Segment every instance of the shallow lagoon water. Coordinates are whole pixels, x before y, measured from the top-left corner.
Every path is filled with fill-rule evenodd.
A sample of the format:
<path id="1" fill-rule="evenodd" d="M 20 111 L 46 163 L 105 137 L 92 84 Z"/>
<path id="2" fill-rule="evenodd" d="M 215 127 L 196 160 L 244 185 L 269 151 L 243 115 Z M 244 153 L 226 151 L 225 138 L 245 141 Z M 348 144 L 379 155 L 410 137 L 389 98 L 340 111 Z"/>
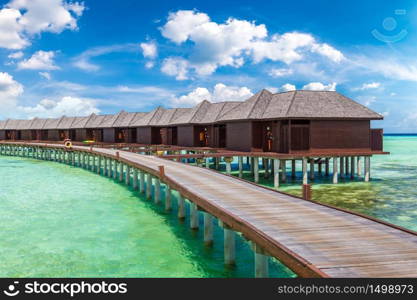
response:
<path id="1" fill-rule="evenodd" d="M 332 177 L 326 178 L 317 176 L 313 182 L 313 200 L 362 213 L 417 231 L 417 135 L 384 136 L 384 150 L 390 152 L 390 155 L 376 155 L 371 158 L 371 182 L 365 183 L 362 178 L 351 180 L 340 180 L 338 184 L 331 184 Z M 301 172 L 297 172 L 297 179 L 281 185 L 280 190 L 294 195 L 301 196 Z M 267 186 L 272 187 L 273 183 L 271 179 L 266 180 L 260 175 L 260 183 Z M 249 172 L 245 172 L 245 178 L 251 180 Z M 301 170 L 300 163 L 296 170 Z M 286 167 L 290 168 L 289 162 Z M 362 174 L 364 169 L 362 165 Z"/>
<path id="2" fill-rule="evenodd" d="M 172 214 L 164 213 L 162 206 L 155 206 L 130 189 L 111 180 L 81 169 L 55 163 L 28 159 L 0 156 L 0 223 L 2 227 L 0 234 L 0 256 L 2 260 L 0 267 L 0 276 L 21 277 L 227 277 L 253 277 L 253 255 L 248 245 L 241 238 L 237 238 L 237 267 L 231 269 L 223 267 L 222 230 L 215 225 L 215 243 L 213 248 L 203 247 L 202 231 L 189 230 L 188 216 L 183 224 L 176 217 L 175 208 Z M 417 136 L 386 136 L 384 140 L 384 149 L 392 154 L 372 157 L 371 183 L 364 183 L 362 179 L 344 182 L 336 185 L 330 183 L 330 179 L 316 177 L 313 186 L 313 199 L 322 202 L 364 213 L 410 229 L 417 230 Z M 280 190 L 297 195 L 301 194 L 300 181 L 302 175 L 298 172 L 296 181 L 281 185 Z M 271 275 L 275 277 L 294 277 L 287 268 L 278 263 L 270 263 Z M 261 177 L 261 183 L 270 186 L 272 182 Z"/>
<path id="3" fill-rule="evenodd" d="M 253 255 L 248 244 L 240 238 L 237 239 L 237 268 L 225 268 L 223 264 L 223 233 L 219 227 L 215 225 L 215 243 L 213 248 L 208 248 L 203 245 L 202 230 L 196 232 L 190 229 L 188 216 L 183 224 L 176 218 L 175 207 L 173 214 L 164 213 L 162 206 L 156 206 L 139 196 L 137 192 L 113 181 L 82 169 L 51 162 L 20 158 L 0 156 L 0 258 L 0 277 L 253 277 Z M 290 277 L 295 276 L 287 268 L 278 263 L 271 262 L 270 266 L 273 277 Z"/>

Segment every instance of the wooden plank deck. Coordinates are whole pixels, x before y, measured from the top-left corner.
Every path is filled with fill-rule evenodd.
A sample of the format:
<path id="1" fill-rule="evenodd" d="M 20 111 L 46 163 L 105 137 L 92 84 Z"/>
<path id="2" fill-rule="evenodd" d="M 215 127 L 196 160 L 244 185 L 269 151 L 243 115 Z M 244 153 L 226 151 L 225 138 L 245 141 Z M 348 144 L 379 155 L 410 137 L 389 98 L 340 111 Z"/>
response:
<path id="1" fill-rule="evenodd" d="M 180 192 L 187 198 L 196 203 L 201 208 L 215 216 L 232 228 L 260 246 L 272 256 L 276 257 L 300 276 L 309 277 L 417 277 L 417 233 L 389 224 L 294 197 L 251 184 L 234 177 L 224 175 L 204 168 L 183 164 L 153 156 L 147 156 L 118 150 L 122 161 L 151 173 L 155 176 L 159 176 L 158 167 L 164 165 L 166 175 L 160 179 Z M 94 147 L 92 152 L 114 158 L 117 150 Z M 89 151 L 88 147 L 74 146 L 74 150 Z M 49 145 L 55 148 L 61 146 Z"/>

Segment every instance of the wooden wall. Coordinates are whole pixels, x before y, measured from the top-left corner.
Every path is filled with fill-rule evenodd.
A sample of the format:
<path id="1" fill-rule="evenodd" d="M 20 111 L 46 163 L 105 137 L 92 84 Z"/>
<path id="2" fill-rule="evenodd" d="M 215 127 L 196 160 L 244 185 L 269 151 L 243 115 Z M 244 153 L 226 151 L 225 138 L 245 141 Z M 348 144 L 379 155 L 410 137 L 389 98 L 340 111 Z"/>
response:
<path id="1" fill-rule="evenodd" d="M 321 121 L 312 120 L 310 127 L 310 149 L 319 149 L 358 148 L 370 148 L 370 121 L 368 120 L 360 121 L 362 120 L 354 121 L 341 121 L 331 120 L 327 121 L 319 120 Z"/>
<path id="2" fill-rule="evenodd" d="M 178 126 L 177 133 L 177 141 L 179 146 L 183 146 L 190 147 L 194 146 L 194 127 L 191 125 L 187 126 Z"/>
<path id="3" fill-rule="evenodd" d="M 113 128 L 104 128 L 103 130 L 103 134 L 102 139 L 103 137 L 103 142 L 110 143 L 115 143 L 115 129 Z"/>
<path id="4" fill-rule="evenodd" d="M 53 141 L 58 141 L 60 140 L 59 135 L 59 131 L 57 130 L 49 130 L 47 131 L 48 133 L 48 140 Z"/>
<path id="5" fill-rule="evenodd" d="M 252 145 L 252 122 L 247 121 L 245 122 L 235 122 L 226 124 L 226 147 L 228 150 L 245 151 L 251 151 Z"/>
<path id="6" fill-rule="evenodd" d="M 144 144 L 151 144 L 152 135 L 152 131 L 150 127 L 141 127 L 137 128 L 137 143 Z"/>
<path id="7" fill-rule="evenodd" d="M 21 133 L 21 139 L 24 140 L 31 140 L 32 138 L 31 131 L 29 130 L 22 130 Z M 1 136 L 0 138 L 1 140 Z"/>
<path id="8" fill-rule="evenodd" d="M 6 136 L 5 130 L 0 130 L 0 140 L 5 140 Z"/>

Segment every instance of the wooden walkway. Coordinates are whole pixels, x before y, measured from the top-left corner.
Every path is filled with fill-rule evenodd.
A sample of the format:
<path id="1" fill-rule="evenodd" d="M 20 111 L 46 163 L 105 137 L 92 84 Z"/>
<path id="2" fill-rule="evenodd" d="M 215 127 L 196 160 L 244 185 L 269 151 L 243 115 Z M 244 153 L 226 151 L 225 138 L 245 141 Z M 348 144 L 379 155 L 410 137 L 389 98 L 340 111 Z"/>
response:
<path id="1" fill-rule="evenodd" d="M 274 191 L 228 176 L 213 171 L 152 156 L 139 155 L 134 153 L 102 148 L 95 148 L 90 152 L 88 147 L 74 146 L 74 150 L 84 151 L 112 158 L 119 152 L 121 161 L 150 173 L 158 177 L 172 188 L 178 191 L 185 197 L 235 230 L 264 249 L 268 254 L 278 259 L 300 276 L 305 277 L 417 277 L 417 233 L 373 219 L 304 200 Z M 166 176 L 160 176 L 158 166 L 164 166 Z M 57 148 L 62 146 L 52 144 L 48 147 Z"/>

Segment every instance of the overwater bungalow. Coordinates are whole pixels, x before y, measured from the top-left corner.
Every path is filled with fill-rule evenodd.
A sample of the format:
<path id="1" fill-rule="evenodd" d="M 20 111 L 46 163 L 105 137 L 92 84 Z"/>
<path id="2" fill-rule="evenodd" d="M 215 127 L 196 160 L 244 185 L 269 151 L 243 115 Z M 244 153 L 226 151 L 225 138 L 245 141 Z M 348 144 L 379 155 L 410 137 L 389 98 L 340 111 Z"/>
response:
<path id="1" fill-rule="evenodd" d="M 159 107 L 148 113 L 122 111 L 113 115 L 93 115 L 82 117 L 63 117 L 55 119 L 11 120 L 0 121 L 0 139 L 15 140 L 61 140 L 68 138 L 78 141 L 89 140 L 108 143 L 130 143 L 175 145 L 187 147 L 202 147 L 225 148 L 229 150 L 251 152 L 302 153 L 310 152 L 330 153 L 340 151 L 382 151 L 382 129 L 371 129 L 371 120 L 382 120 L 383 116 L 356 102 L 334 91 L 294 91 L 273 94 L 265 89 L 242 102 L 233 102 L 211 103 L 205 100 L 192 108 L 178 108 L 166 109 Z"/>

